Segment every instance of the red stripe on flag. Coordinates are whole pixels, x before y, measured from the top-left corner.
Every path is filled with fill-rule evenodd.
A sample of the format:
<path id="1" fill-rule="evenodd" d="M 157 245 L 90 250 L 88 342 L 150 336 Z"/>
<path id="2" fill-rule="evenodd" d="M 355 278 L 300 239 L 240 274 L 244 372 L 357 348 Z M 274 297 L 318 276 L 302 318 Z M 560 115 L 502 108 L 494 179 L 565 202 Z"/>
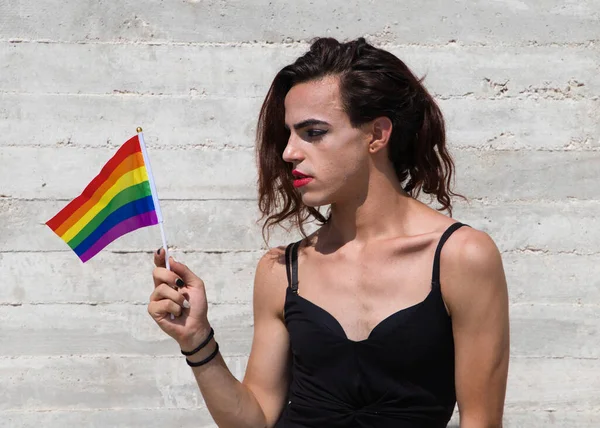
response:
<path id="1" fill-rule="evenodd" d="M 86 202 L 96 191 L 102 184 L 105 181 L 109 178 L 112 173 L 120 164 L 124 159 L 133 154 L 141 151 L 137 134 L 122 145 L 116 153 L 105 165 L 100 172 L 90 183 L 84 190 L 81 195 L 74 199 L 64 208 L 50 220 L 46 224 L 54 231 Z"/>

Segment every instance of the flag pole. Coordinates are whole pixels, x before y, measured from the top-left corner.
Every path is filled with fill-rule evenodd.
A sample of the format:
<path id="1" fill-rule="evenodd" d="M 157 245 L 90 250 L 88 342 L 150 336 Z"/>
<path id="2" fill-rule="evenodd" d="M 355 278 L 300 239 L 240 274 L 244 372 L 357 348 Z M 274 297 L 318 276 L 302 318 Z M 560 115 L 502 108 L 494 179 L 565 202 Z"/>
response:
<path id="1" fill-rule="evenodd" d="M 160 206 L 154 178 L 143 135 L 143 130 L 139 126 L 136 130 L 148 176 L 154 205 L 160 229 L 163 247 L 165 251 L 165 264 L 167 269 L 170 270 L 168 250 L 166 237 L 163 224 L 163 218 Z"/>

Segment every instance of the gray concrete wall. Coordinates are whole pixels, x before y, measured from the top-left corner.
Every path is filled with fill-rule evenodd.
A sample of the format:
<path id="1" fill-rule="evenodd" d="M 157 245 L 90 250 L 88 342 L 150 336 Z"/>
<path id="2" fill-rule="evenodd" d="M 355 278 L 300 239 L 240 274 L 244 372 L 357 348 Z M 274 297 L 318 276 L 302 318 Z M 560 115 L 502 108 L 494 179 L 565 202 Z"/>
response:
<path id="1" fill-rule="evenodd" d="M 438 98 L 448 121 L 450 144 L 458 164 L 457 189 L 471 198 L 471 204 L 459 204 L 454 217 L 489 232 L 502 250 L 509 283 L 512 323 L 512 354 L 505 417 L 506 427 L 600 427 L 600 249 L 600 4 L 598 0 L 388 1 L 268 2 L 264 0 L 101 2 L 93 0 L 0 0 L 0 327 L 0 425 L 11 427 L 57 427 L 70 424 L 88 427 L 205 427 L 214 426 L 176 345 L 158 330 L 145 311 L 150 290 L 151 252 L 160 245 L 158 228 L 147 228 L 126 236 L 83 265 L 43 223 L 77 195 L 137 126 L 144 126 L 163 206 L 168 237 L 177 257 L 199 272 L 207 281 L 211 319 L 233 373 L 242 377 L 251 341 L 251 289 L 255 264 L 264 249 L 256 221 L 253 139 L 258 108 L 275 71 L 305 50 L 309 39 L 320 34 L 346 38 L 363 36 L 397 54 L 419 74 L 427 73 L 426 85 Z M 273 245 L 285 242 L 290 238 L 282 233 L 273 237 Z"/>

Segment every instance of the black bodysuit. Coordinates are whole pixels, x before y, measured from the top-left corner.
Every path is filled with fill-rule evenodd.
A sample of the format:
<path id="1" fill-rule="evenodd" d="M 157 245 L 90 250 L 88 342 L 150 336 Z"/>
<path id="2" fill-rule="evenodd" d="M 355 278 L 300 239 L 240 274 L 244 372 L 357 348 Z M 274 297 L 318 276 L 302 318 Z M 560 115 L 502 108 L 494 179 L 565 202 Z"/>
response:
<path id="1" fill-rule="evenodd" d="M 454 346 L 451 320 L 447 313 L 441 294 L 439 280 L 439 263 L 442 246 L 452 233 L 464 224 L 455 223 L 444 232 L 437 247 L 433 264 L 432 288 L 427 297 L 421 302 L 392 314 L 379 323 L 365 340 L 355 341 L 348 339 L 341 325 L 331 314 L 298 294 L 297 257 L 299 242 L 289 245 L 286 251 L 286 263 L 289 285 L 286 292 L 285 319 L 290 338 L 292 355 L 292 374 L 288 402 L 276 426 L 280 428 L 320 427 L 327 428 L 357 427 L 366 428 L 446 428 L 456 403 L 454 376 Z"/>

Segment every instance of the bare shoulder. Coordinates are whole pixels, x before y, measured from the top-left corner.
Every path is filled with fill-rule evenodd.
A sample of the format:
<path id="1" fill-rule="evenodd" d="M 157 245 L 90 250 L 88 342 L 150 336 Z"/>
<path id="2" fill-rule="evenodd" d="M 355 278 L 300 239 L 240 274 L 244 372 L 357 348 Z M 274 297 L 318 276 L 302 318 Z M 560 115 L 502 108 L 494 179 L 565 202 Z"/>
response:
<path id="1" fill-rule="evenodd" d="M 444 246 L 442 254 L 443 261 L 447 261 L 451 268 L 470 271 L 487 271 L 491 268 L 496 267 L 501 261 L 500 251 L 493 240 L 487 233 L 471 227 L 462 227 L 453 233 L 451 237 Z"/>
<path id="2" fill-rule="evenodd" d="M 257 265 L 254 282 L 254 302 L 255 310 L 261 310 L 274 311 L 281 315 L 283 309 L 285 294 L 285 289 L 287 286 L 287 280 L 285 262 L 285 246 L 279 246 L 268 250 L 260 259 Z"/>
<path id="3" fill-rule="evenodd" d="M 491 237 L 485 232 L 469 227 L 462 227 L 453 233 L 444 246 L 440 258 L 440 281 L 444 298 L 451 312 L 476 299 L 485 300 L 490 297 L 506 294 L 506 281 L 500 251 Z"/>
<path id="4" fill-rule="evenodd" d="M 261 257 L 257 265 L 256 274 L 257 279 L 261 279 L 263 281 L 272 281 L 274 280 L 273 276 L 278 276 L 285 275 L 285 246 L 279 246 L 270 249 Z"/>

